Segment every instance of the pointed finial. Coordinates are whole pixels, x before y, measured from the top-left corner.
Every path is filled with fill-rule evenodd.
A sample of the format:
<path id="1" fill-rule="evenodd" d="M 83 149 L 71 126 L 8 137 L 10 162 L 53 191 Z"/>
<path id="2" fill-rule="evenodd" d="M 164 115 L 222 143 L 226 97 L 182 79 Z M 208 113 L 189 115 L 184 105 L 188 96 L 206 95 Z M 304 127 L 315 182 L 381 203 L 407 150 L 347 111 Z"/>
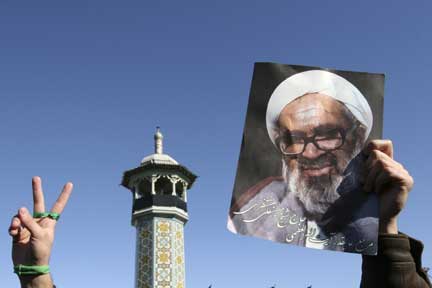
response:
<path id="1" fill-rule="evenodd" d="M 155 146 L 155 153 L 158 154 L 163 154 L 163 144 L 162 139 L 163 141 L 163 136 L 161 132 L 160 133 L 160 128 L 158 125 L 156 128 L 155 136 L 154 134 Z"/>

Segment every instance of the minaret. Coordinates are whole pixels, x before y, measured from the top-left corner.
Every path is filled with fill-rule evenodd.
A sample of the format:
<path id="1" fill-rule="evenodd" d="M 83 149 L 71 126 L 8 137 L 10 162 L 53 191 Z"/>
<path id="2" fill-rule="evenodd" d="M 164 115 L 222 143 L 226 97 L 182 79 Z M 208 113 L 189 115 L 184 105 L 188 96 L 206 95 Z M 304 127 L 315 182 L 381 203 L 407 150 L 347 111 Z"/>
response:
<path id="1" fill-rule="evenodd" d="M 132 224 L 136 228 L 135 288 L 185 288 L 185 270 L 184 247 L 184 226 L 188 220 L 187 207 L 187 192 L 191 187 L 197 176 L 191 172 L 168 155 L 163 153 L 163 137 L 158 126 L 154 136 L 155 144 L 155 153 L 144 158 L 139 167 L 124 172 L 122 185 L 132 191 L 133 198 L 132 217 Z"/>

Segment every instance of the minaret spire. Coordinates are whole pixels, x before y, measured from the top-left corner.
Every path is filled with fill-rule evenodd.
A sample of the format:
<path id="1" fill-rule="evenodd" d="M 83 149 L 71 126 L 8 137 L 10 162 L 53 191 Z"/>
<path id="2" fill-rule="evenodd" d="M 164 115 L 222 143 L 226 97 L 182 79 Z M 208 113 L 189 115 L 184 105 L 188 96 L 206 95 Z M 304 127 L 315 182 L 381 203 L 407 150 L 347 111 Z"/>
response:
<path id="1" fill-rule="evenodd" d="M 158 125 L 156 128 L 155 136 L 154 134 L 155 146 L 155 153 L 158 154 L 163 154 L 163 136 L 161 132 L 160 133 L 160 128 Z"/>
<path id="2" fill-rule="evenodd" d="M 165 287 L 174 288 L 185 288 L 185 278 L 184 227 L 189 218 L 187 211 L 187 194 L 197 176 L 166 154 L 163 154 L 162 135 L 158 126 L 154 135 L 155 144 L 154 153 L 143 158 L 139 166 L 124 172 L 122 181 L 122 185 L 132 192 L 132 215 L 131 224 L 136 227 L 135 280 L 135 288 Z"/>

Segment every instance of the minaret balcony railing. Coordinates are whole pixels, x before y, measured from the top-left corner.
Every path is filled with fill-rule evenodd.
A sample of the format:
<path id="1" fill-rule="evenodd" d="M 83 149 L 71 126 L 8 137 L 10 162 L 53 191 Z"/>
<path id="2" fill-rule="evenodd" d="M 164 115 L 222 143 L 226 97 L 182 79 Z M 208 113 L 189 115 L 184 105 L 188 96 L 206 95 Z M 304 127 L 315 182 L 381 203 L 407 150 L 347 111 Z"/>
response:
<path id="1" fill-rule="evenodd" d="M 164 195 L 154 194 L 152 195 L 146 195 L 134 200 L 133 209 L 134 212 L 137 211 L 154 206 L 167 207 L 175 207 L 187 212 L 187 204 L 182 199 L 177 196 L 173 195 Z"/>

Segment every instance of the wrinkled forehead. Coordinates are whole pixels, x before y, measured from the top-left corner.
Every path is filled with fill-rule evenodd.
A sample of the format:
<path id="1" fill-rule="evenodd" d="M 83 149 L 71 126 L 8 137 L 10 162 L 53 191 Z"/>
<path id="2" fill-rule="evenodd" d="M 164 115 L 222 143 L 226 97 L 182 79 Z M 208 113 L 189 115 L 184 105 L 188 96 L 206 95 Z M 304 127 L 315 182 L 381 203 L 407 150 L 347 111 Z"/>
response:
<path id="1" fill-rule="evenodd" d="M 279 124 L 285 126 L 289 127 L 293 125 L 299 126 L 308 125 L 315 125 L 324 124 L 328 122 L 337 123 L 335 122 L 341 121 L 345 122 L 347 119 L 347 113 L 350 113 L 343 104 L 329 96 L 318 93 L 311 93 L 298 98 L 285 106 L 281 112 L 279 119 Z"/>

